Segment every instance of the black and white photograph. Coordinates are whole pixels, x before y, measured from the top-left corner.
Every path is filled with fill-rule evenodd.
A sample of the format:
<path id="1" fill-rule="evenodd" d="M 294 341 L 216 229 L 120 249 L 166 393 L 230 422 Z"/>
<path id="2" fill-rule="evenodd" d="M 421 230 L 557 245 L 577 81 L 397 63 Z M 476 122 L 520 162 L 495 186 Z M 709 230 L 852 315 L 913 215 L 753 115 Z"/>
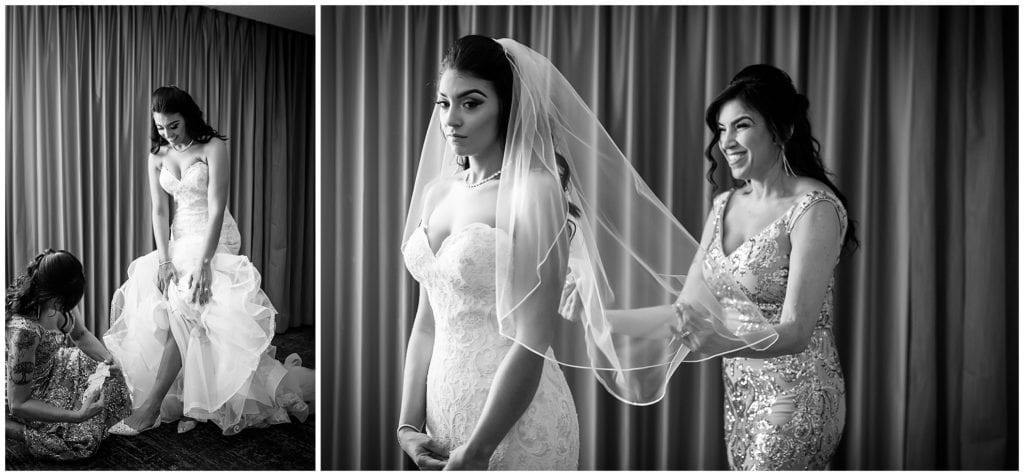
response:
<path id="1" fill-rule="evenodd" d="M 1011 470 L 1019 468 L 1018 181 L 1018 6 L 618 6 L 374 5 L 320 7 L 320 120 L 321 466 L 322 470 Z M 34 216 L 8 227 L 8 257 L 20 224 L 76 237 L 81 224 Z M 63 204 L 68 195 L 22 189 L 40 177 L 15 175 L 7 201 L 32 200 Z M 94 242 L 84 241 L 93 269 L 122 263 L 97 258 Z M 30 153 L 8 144 L 8 155 L 52 158 L 53 149 Z M 82 134 L 82 122 L 38 134 Z"/>
<path id="2" fill-rule="evenodd" d="M 6 308 L 6 470 L 314 470 L 316 466 L 316 237 L 315 6 L 44 6 L 6 6 L 5 250 Z"/>

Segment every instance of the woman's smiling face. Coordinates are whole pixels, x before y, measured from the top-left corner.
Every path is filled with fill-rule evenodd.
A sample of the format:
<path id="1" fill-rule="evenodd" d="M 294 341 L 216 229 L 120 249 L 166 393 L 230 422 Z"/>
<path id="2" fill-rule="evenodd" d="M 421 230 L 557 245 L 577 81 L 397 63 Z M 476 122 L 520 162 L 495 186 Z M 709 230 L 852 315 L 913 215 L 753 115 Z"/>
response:
<path id="1" fill-rule="evenodd" d="M 720 133 L 718 145 L 731 171 L 734 178 L 741 180 L 759 179 L 766 176 L 767 172 L 776 164 L 780 150 L 776 144 L 765 120 L 761 114 L 738 99 L 733 99 L 724 104 L 718 116 L 718 125 Z"/>
<path id="2" fill-rule="evenodd" d="M 182 115 L 178 113 L 171 113 L 167 114 L 158 112 L 154 112 L 152 116 L 156 128 L 160 135 L 172 145 L 186 144 L 190 140 L 186 132 L 185 121 Z"/>

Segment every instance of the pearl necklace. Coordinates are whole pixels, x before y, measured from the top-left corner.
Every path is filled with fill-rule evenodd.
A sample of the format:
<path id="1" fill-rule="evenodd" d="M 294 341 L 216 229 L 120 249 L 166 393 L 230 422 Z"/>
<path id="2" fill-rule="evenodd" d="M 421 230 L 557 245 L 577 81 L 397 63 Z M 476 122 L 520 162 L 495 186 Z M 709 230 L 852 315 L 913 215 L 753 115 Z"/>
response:
<path id="1" fill-rule="evenodd" d="M 191 140 L 190 140 L 189 144 L 183 147 L 184 148 L 179 148 L 175 145 L 172 144 L 171 147 L 176 151 L 180 153 L 184 152 L 191 148 L 194 144 L 194 139 L 193 139 Z"/>
<path id="2" fill-rule="evenodd" d="M 475 183 L 469 183 L 469 176 L 467 173 L 465 180 L 467 188 L 475 188 L 480 186 L 491 181 L 497 180 L 500 176 L 501 172 L 500 170 L 493 174 Z"/>

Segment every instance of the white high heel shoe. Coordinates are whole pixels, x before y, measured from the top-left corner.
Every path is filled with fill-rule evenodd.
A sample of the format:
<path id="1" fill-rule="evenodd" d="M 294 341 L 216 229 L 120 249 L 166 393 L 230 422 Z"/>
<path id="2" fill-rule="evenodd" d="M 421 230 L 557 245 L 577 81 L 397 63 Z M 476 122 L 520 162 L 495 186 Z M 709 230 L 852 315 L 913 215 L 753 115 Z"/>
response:
<path id="1" fill-rule="evenodd" d="M 121 436 L 137 436 L 142 433 L 156 428 L 160 426 L 160 421 L 158 417 L 153 425 L 147 428 L 140 430 L 136 430 L 125 423 L 125 419 L 120 420 L 108 429 L 108 433 Z"/>
<path id="2" fill-rule="evenodd" d="M 195 419 L 180 419 L 177 424 L 177 433 L 182 434 L 186 433 L 196 428 L 198 423 Z"/>

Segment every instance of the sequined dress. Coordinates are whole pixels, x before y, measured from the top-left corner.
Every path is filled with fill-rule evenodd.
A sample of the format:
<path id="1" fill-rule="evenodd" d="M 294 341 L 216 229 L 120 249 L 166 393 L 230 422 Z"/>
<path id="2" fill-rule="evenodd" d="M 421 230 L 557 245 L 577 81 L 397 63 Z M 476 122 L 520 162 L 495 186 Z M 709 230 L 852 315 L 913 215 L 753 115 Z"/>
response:
<path id="1" fill-rule="evenodd" d="M 832 329 L 833 279 L 829 285 L 808 346 L 801 353 L 765 359 L 723 358 L 723 376 L 725 387 L 725 430 L 729 464 L 732 469 L 759 470 L 800 469 L 826 469 L 842 435 L 845 418 L 845 392 L 843 376 Z M 811 205 L 824 201 L 835 208 L 841 223 L 841 237 L 845 234 L 847 215 L 840 201 L 832 193 L 812 191 L 802 196 L 781 216 L 726 256 L 723 249 L 722 216 L 734 190 L 720 195 L 714 202 L 714 240 L 704 258 L 731 274 L 771 324 L 779 324 L 789 275 L 790 234 L 796 221 Z"/>
<path id="2" fill-rule="evenodd" d="M 14 316 L 6 322 L 6 348 L 7 376 L 12 375 L 12 357 L 20 347 L 36 342 L 31 398 L 67 410 L 79 410 L 90 377 L 97 368 L 97 362 L 76 347 L 64 345 L 66 341 L 64 333 L 47 330 L 36 322 L 19 316 Z M 63 460 L 72 460 L 90 457 L 97 451 L 110 426 L 128 415 L 131 411 L 129 394 L 122 378 L 116 375 L 107 377 L 103 385 L 105 407 L 100 413 L 90 419 L 80 423 L 31 421 L 11 416 L 8 403 L 8 418 L 26 425 L 24 435 L 29 452 L 36 457 Z"/>
<path id="3" fill-rule="evenodd" d="M 177 178 L 166 168 L 160 169 L 159 184 L 173 198 L 175 206 L 169 243 L 169 254 L 178 276 L 177 285 L 169 285 L 166 297 L 157 289 L 158 253 L 154 251 L 135 260 L 129 267 L 127 280 L 114 294 L 111 305 L 111 326 L 104 338 L 105 344 L 121 365 L 136 407 L 146 400 L 154 385 L 164 347 L 170 337 L 176 341 L 182 360 L 181 372 L 162 403 L 159 419 L 165 422 L 175 421 L 183 415 L 202 421 L 213 421 L 226 434 L 234 434 L 246 428 L 290 422 L 289 413 L 304 421 L 310 409 L 303 401 L 301 388 L 282 388 L 288 368 L 277 360 L 271 341 L 274 336 L 276 310 L 260 287 L 261 276 L 251 262 L 239 252 L 241 239 L 236 222 L 226 210 L 216 251 L 210 262 L 212 273 L 210 301 L 204 305 L 192 302 L 188 276 L 196 269 L 203 250 L 208 218 L 209 165 L 201 160 L 188 165 Z"/>
<path id="4" fill-rule="evenodd" d="M 449 452 L 467 442 L 481 415 L 496 373 L 513 342 L 499 334 L 496 316 L 495 269 L 495 240 L 509 241 L 505 233 L 478 222 L 455 232 L 444 240 L 435 254 L 431 248 L 424 228 L 417 229 L 404 246 L 403 251 L 407 268 L 428 295 L 435 319 L 435 331 L 433 351 L 428 371 L 426 398 L 426 431 Z M 546 359 L 538 389 L 529 407 L 498 446 L 489 463 L 490 470 L 575 470 L 578 466 L 580 434 L 576 409 L 565 378 L 559 367 L 551 360 Z"/>

